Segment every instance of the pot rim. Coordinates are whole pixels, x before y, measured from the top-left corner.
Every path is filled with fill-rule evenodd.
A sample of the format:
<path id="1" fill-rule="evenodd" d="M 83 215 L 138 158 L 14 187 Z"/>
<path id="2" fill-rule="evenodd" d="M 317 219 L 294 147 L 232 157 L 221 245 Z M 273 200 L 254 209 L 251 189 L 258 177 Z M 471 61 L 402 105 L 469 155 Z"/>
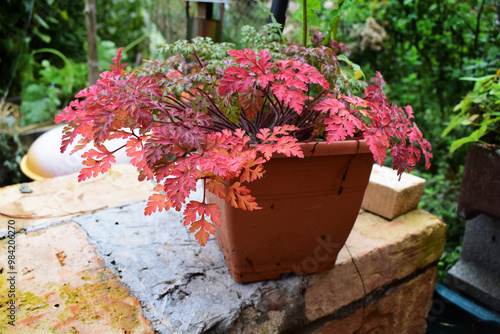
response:
<path id="1" fill-rule="evenodd" d="M 313 156 L 345 155 L 352 154 L 360 154 L 371 153 L 368 145 L 366 139 L 352 139 L 350 140 L 340 141 L 334 142 L 329 144 L 324 141 L 299 142 L 301 149 L 304 154 L 304 158 L 309 158 Z M 273 154 L 272 158 L 290 158 L 285 155 L 281 153 L 276 153 L 278 154 Z"/>

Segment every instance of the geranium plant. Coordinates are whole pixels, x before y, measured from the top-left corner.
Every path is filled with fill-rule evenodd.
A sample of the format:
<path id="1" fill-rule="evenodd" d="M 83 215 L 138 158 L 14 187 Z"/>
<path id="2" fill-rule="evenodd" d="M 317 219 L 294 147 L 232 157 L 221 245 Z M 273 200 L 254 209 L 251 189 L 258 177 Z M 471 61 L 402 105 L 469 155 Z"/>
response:
<path id="1" fill-rule="evenodd" d="M 222 224 L 219 206 L 204 201 L 188 200 L 190 193 L 196 190 L 197 182 L 201 180 L 205 189 L 224 199 L 234 207 L 250 211 L 260 209 L 246 184 L 265 176 L 265 163 L 276 154 L 304 158 L 299 142 L 320 141 L 366 140 L 376 162 L 383 164 L 389 151 L 398 174 L 412 170 L 423 154 L 428 168 L 431 147 L 413 121 L 412 107 L 400 107 L 389 102 L 382 89 L 383 79 L 379 73 L 372 84 L 365 87 L 362 96 L 354 95 L 353 90 L 363 85 L 340 66 L 336 52 L 345 46 L 333 41 L 324 47 L 320 34 L 313 37 L 314 44 L 308 47 L 266 41 L 266 35 L 257 35 L 252 42 L 254 49 L 233 50 L 229 44 L 216 44 L 207 39 L 197 38 L 191 43 L 180 41 L 166 47 L 164 51 L 170 55 L 167 59 L 147 62 L 142 68 L 128 73 L 120 61 L 121 49 L 116 55 L 111 71 L 103 72 L 95 85 L 81 91 L 75 100 L 57 116 L 56 122 L 66 122 L 61 150 L 65 150 L 76 140 L 73 152 L 84 149 L 91 142 L 94 147 L 83 152 L 85 167 L 80 171 L 79 182 L 107 171 L 115 161 L 114 152 L 106 149 L 106 140 L 118 138 L 126 139 L 126 144 L 122 146 L 138 171 L 140 180 L 153 180 L 157 183 L 145 209 L 145 214 L 172 208 L 179 211 L 184 208 L 184 222 L 201 245 L 205 245 L 216 224 Z"/>

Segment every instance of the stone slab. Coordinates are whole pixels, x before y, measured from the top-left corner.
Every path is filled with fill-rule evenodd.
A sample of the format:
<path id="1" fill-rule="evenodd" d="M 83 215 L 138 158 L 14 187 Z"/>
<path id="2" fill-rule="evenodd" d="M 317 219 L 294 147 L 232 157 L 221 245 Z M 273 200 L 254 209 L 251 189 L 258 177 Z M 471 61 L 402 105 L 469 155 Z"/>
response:
<path id="1" fill-rule="evenodd" d="M 462 246 L 461 259 L 467 262 L 473 262 L 476 266 L 484 268 L 485 271 L 489 271 L 500 279 L 500 219 L 496 219 L 483 214 L 481 214 L 472 219 L 467 221 Z"/>
<path id="2" fill-rule="evenodd" d="M 343 315 L 333 315 L 331 320 L 326 321 L 321 325 L 319 329 L 308 332 L 315 334 L 323 334 L 340 333 L 345 334 L 384 333 L 388 334 L 391 333 L 398 334 L 402 333 L 425 334 L 427 326 L 426 319 L 432 305 L 432 299 L 437 276 L 437 266 L 434 265 L 429 267 L 423 272 L 407 281 L 402 282 L 387 289 L 381 296 L 372 298 L 368 297 L 369 301 L 364 309 L 360 307 L 353 313 L 347 316 Z M 297 334 L 306 332 L 301 330 Z"/>
<path id="3" fill-rule="evenodd" d="M 4 216 L 0 222 L 14 219 L 18 228 L 28 232 L 18 234 L 20 260 L 25 267 L 19 281 L 20 302 L 24 302 L 24 294 L 29 293 L 24 309 L 18 310 L 19 321 L 30 331 L 34 326 L 42 332 L 59 332 L 57 326 L 69 331 L 114 333 L 124 331 L 114 327 L 122 311 L 131 316 L 123 316 L 128 332 L 187 333 L 253 333 L 257 330 L 270 333 L 287 332 L 328 319 L 349 305 L 359 307 L 363 294 L 362 284 L 353 264 L 352 256 L 364 280 L 369 294 L 398 285 L 416 272 L 434 264 L 440 256 L 444 247 L 445 225 L 440 219 L 422 210 L 415 210 L 390 221 L 368 212 L 361 212 L 345 247 L 338 256 L 336 267 L 330 272 L 308 276 L 286 275 L 279 280 L 240 284 L 232 279 L 214 239 L 210 239 L 206 247 L 201 247 L 183 225 L 181 213 L 173 210 L 147 216 L 143 214 L 146 203 L 119 204 L 130 200 L 140 184 L 134 182 L 136 175 L 134 171 L 114 180 L 96 181 L 96 186 L 86 186 L 66 177 L 46 181 L 39 181 L 29 184 L 39 199 L 52 198 L 54 203 L 37 206 L 34 199 L 13 197 L 12 202 L 22 203 L 13 206 L 4 198 L 0 198 L 0 208 L 18 210 L 16 218 Z M 92 204 L 75 212 L 81 200 L 72 197 L 93 198 Z M 151 192 L 150 188 L 138 191 L 144 200 Z M 204 194 L 197 192 L 191 198 L 200 200 Z M 103 193 L 113 197 L 112 205 Z M 8 194 L 16 194 L 17 187 Z M 5 246 L 6 238 L 0 241 Z M 49 189 L 53 192 L 40 193 Z M 102 330 L 107 323 L 110 327 Z"/>
<path id="4" fill-rule="evenodd" d="M 362 208 L 388 219 L 392 219 L 405 213 L 413 210 L 417 208 L 425 186 L 425 179 L 407 173 L 403 173 L 400 180 L 397 176 L 396 170 L 375 164 L 373 167 L 369 182 L 362 203 Z"/>
<path id="5" fill-rule="evenodd" d="M 104 256 L 106 262 L 119 276 L 141 302 L 146 316 L 159 333 L 169 333 L 189 334 L 213 332 L 226 334 L 248 306 L 266 313 L 271 308 L 278 308 L 284 322 L 290 322 L 302 299 L 301 291 L 304 285 L 305 278 L 293 276 L 283 280 L 258 282 L 251 284 L 239 284 L 232 279 L 214 239 L 210 239 L 205 247 L 201 247 L 182 224 L 181 213 L 172 210 L 144 217 L 143 211 L 145 202 L 124 207 L 104 210 L 71 219 L 84 229 Z"/>
<path id="6" fill-rule="evenodd" d="M 22 193 L 20 184 L 0 188 L 0 237 L 5 236 L 9 219 L 15 219 L 17 230 L 28 229 L 33 226 L 45 225 L 69 217 L 109 207 L 113 207 L 128 204 L 147 199 L 152 192 L 153 186 L 150 182 L 138 182 L 136 169 L 132 166 L 127 164 L 115 165 L 105 174 L 89 180 L 79 183 L 76 174 L 69 175 L 27 183 L 23 186 L 24 191 L 32 191 Z"/>
<path id="7" fill-rule="evenodd" d="M 346 245 L 339 254 L 335 268 L 330 271 L 312 276 L 308 282 L 309 287 L 305 293 L 305 314 L 310 322 L 334 313 L 339 309 L 355 300 L 361 299 L 364 295 L 363 284 L 351 259 L 351 253 L 363 278 L 367 294 L 381 287 L 408 276 L 412 273 L 426 267 L 430 264 L 438 261 L 444 249 L 446 228 L 444 223 L 438 217 L 434 216 L 423 210 L 415 210 L 390 221 L 366 212 L 360 214 L 348 239 Z"/>
<path id="8" fill-rule="evenodd" d="M 10 268 L 7 262 L 7 238 L 0 241 L 1 254 L 0 261 L 2 275 L 0 277 L 0 305 L 4 305 L 0 311 L 0 332 L 5 333 L 149 333 L 153 332 L 150 322 L 144 318 L 140 304 L 121 283 L 119 279 L 107 268 L 93 245 L 89 243 L 87 235 L 73 223 L 64 223 L 38 231 L 27 233 L 19 233 L 15 236 L 16 246 L 14 268 Z M 8 324 L 10 314 L 4 306 L 9 304 L 11 299 L 15 301 L 16 309 L 15 327 Z M 9 296 L 13 292 L 16 297 Z"/>
<path id="9" fill-rule="evenodd" d="M 446 285 L 450 288 L 478 302 L 483 305 L 488 309 L 494 310 L 500 314 L 500 278 L 490 272 L 484 270 L 484 268 L 479 267 L 472 263 L 460 260 L 447 272 Z"/>
<path id="10" fill-rule="evenodd" d="M 466 222 L 464 238 L 460 260 L 449 270 L 447 277 L 447 285 L 451 288 L 468 296 L 480 302 L 486 306 L 500 313 L 500 220 L 481 214 Z"/>
<path id="11" fill-rule="evenodd" d="M 144 202 L 123 207 L 104 210 L 71 219 L 85 230 L 103 255 L 106 262 L 118 275 L 140 301 L 144 308 L 145 315 L 159 333 L 252 333 L 255 327 L 273 333 L 290 330 L 334 313 L 344 306 L 363 297 L 363 289 L 347 249 L 341 250 L 336 267 L 331 272 L 309 276 L 286 275 L 279 280 L 242 284 L 236 283 L 231 277 L 224 263 L 223 257 L 214 240 L 210 239 L 206 247 L 200 247 L 181 222 L 181 214 L 174 211 L 148 216 L 143 215 Z M 360 214 L 347 244 L 363 276 L 369 293 L 406 276 L 437 261 L 444 247 L 445 226 L 440 219 L 422 210 L 418 210 L 402 216 L 391 222 L 367 212 Z"/>

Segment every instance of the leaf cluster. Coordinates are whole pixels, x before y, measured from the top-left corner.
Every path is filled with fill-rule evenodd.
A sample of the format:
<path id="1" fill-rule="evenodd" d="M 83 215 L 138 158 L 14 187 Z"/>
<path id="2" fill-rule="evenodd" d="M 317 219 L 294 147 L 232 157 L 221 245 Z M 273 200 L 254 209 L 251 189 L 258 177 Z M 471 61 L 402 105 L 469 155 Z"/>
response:
<path id="1" fill-rule="evenodd" d="M 500 146 L 500 85 L 499 83 L 500 69 L 495 74 L 481 77 L 467 77 L 461 79 L 474 82 L 474 87 L 453 110 L 459 113 L 453 117 L 449 125 L 441 136 L 446 136 L 454 129 L 461 126 L 474 130 L 467 135 L 454 141 L 451 145 L 450 149 L 451 153 L 466 143 L 477 143 Z"/>
<path id="2" fill-rule="evenodd" d="M 328 19 L 323 22 L 317 13 L 321 12 L 322 8 L 320 0 L 310 0 L 306 1 L 302 0 L 296 0 L 300 5 L 292 17 L 302 24 L 301 33 L 303 37 L 303 46 L 310 38 L 308 28 L 309 26 L 313 26 L 327 29 L 326 37 L 323 44 L 327 45 L 332 40 L 337 40 L 337 32 L 341 15 L 353 5 L 355 1 L 353 0 L 336 0 L 330 2 L 332 7 L 328 9 Z M 328 26 L 324 27 L 325 21 Z"/>

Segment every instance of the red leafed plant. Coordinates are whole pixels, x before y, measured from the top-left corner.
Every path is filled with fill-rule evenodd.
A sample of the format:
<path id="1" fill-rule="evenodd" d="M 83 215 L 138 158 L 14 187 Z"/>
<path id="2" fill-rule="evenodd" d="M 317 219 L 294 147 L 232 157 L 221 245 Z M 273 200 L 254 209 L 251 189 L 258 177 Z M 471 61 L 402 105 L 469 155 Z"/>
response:
<path id="1" fill-rule="evenodd" d="M 187 199 L 201 179 L 205 189 L 224 199 L 234 207 L 250 211 L 260 209 L 246 184 L 265 175 L 264 164 L 276 154 L 303 158 L 299 142 L 323 140 L 327 142 L 365 139 L 376 161 L 382 165 L 389 150 L 398 174 L 412 170 L 423 153 L 428 168 L 431 148 L 414 122 L 411 107 L 402 108 L 389 102 L 382 89 L 383 81 L 378 72 L 373 85 L 365 85 L 363 97 L 353 95 L 354 80 L 341 67 L 333 49 L 318 43 L 310 47 L 270 45 L 268 49 L 231 50 L 227 44 L 216 44 L 207 39 L 198 38 L 191 43 L 179 42 L 166 48 L 166 52 L 177 53 L 165 60 L 148 61 L 142 68 L 129 73 L 121 62 L 121 49 L 117 54 L 111 71 L 103 72 L 96 84 L 78 93 L 75 100 L 56 117 L 56 122 L 66 122 L 61 150 L 65 151 L 71 143 L 76 142 L 73 152 L 82 150 L 91 142 L 94 147 L 83 153 L 84 165 L 79 176 L 79 182 L 107 171 L 115 160 L 114 153 L 123 148 L 139 172 L 139 180 L 153 180 L 157 184 L 146 206 L 145 214 L 172 208 L 179 211 L 184 208 L 184 222 L 201 245 L 205 245 L 216 224 L 222 224 L 218 205 Z M 115 138 L 126 139 L 126 144 L 113 152 L 106 148 L 106 141 Z"/>

